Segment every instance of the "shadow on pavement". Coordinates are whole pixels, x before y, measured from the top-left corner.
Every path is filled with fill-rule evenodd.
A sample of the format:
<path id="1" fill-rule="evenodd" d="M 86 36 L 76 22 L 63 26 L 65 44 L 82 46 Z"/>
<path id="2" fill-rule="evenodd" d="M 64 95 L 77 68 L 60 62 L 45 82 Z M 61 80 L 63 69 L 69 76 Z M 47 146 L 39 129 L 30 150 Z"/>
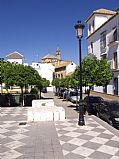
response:
<path id="1" fill-rule="evenodd" d="M 46 100 L 49 99 L 55 99 L 53 98 L 44 97 L 40 98 L 45 100 L 46 98 Z"/>
<path id="2" fill-rule="evenodd" d="M 76 108 L 76 105 L 70 105 L 66 107 L 72 108 Z"/>

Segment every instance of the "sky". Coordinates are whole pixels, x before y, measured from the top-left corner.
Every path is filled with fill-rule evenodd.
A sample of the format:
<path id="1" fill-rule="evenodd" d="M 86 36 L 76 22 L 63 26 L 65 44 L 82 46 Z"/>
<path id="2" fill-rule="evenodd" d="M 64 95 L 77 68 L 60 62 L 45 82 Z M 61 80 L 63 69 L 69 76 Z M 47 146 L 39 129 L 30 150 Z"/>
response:
<path id="1" fill-rule="evenodd" d="M 0 58 L 5 58 L 9 54 L 15 51 L 17 51 L 22 54 L 25 58 L 25 62 L 31 64 L 32 60 L 37 62 L 40 61 L 42 57 L 46 56 L 49 53 L 55 56 L 57 48 L 60 48 L 61 54 L 61 58 L 67 60 L 71 60 L 77 64 L 79 63 L 78 50 L 78 41 L 76 37 L 75 32 L 74 25 L 76 24 L 77 20 L 81 20 L 85 26 L 84 31 L 84 35 L 82 39 L 82 57 L 85 57 L 87 54 L 87 43 L 86 39 L 87 35 L 87 28 L 86 19 L 91 15 L 93 11 L 98 9 L 103 8 L 111 10 L 114 10 L 119 7 L 119 0 L 0 0 Z"/>

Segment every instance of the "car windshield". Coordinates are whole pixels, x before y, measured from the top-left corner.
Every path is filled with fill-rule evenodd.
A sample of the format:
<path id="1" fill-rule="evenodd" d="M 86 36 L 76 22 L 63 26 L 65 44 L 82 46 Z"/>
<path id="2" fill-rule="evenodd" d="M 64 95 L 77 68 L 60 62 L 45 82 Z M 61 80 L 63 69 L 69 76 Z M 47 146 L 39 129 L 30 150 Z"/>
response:
<path id="1" fill-rule="evenodd" d="M 99 103 L 101 100 L 101 98 L 99 97 L 89 97 L 89 102 L 92 103 Z"/>
<path id="2" fill-rule="evenodd" d="M 119 111 L 119 103 L 110 103 L 111 107 L 111 110 L 114 111 Z"/>
<path id="3" fill-rule="evenodd" d="M 77 92 L 70 92 L 70 95 L 73 96 L 77 96 Z"/>

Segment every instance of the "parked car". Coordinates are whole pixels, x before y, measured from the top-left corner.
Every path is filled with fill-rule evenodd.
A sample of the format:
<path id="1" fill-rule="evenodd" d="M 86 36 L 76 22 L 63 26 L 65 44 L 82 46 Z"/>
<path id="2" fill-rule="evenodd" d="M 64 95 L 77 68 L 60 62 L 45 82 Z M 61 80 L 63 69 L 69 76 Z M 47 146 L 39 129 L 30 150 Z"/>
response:
<path id="1" fill-rule="evenodd" d="M 63 88 L 59 90 L 59 95 L 62 99 L 63 97 L 63 95 L 66 89 Z"/>
<path id="2" fill-rule="evenodd" d="M 89 98 L 88 100 L 88 96 L 86 96 L 83 101 L 84 107 L 84 111 L 86 114 L 86 110 L 90 116 L 91 114 L 96 115 L 97 115 L 97 106 L 104 101 L 103 98 L 102 98 L 98 96 L 89 96 Z"/>
<path id="3" fill-rule="evenodd" d="M 79 100 L 79 98 L 78 91 L 74 90 L 73 91 L 69 91 L 66 97 L 67 100 L 75 103 L 77 99 L 77 96 Z"/>
<path id="4" fill-rule="evenodd" d="M 109 123 L 111 125 L 115 127 L 119 127 L 119 103 L 116 101 L 105 101 L 101 103 L 99 103 L 101 104 L 97 106 L 97 116 L 98 116 Z"/>
<path id="5" fill-rule="evenodd" d="M 80 97 L 79 93 L 78 96 L 76 95 L 70 97 L 70 101 L 73 103 L 79 103 Z"/>
<path id="6" fill-rule="evenodd" d="M 47 93 L 47 88 L 45 87 L 43 87 L 41 91 L 43 93 Z"/>
<path id="7" fill-rule="evenodd" d="M 63 99 L 66 99 L 67 96 L 69 91 L 67 88 L 63 93 Z"/>

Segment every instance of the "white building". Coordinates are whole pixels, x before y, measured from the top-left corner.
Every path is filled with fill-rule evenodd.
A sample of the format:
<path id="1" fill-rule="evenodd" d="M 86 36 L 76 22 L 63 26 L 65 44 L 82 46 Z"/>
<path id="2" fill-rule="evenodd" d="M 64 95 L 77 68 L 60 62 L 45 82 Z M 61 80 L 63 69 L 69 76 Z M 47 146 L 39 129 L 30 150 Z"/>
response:
<path id="1" fill-rule="evenodd" d="M 74 62 L 69 63 L 66 67 L 66 75 L 71 74 L 74 72 L 77 66 Z"/>
<path id="2" fill-rule="evenodd" d="M 93 54 L 99 59 L 103 58 L 103 59 L 107 58 L 110 62 L 111 64 L 111 69 L 114 74 L 114 76 L 110 83 L 107 87 L 103 88 L 104 87 L 94 87 L 95 92 L 96 91 L 103 92 L 110 94 L 112 94 L 119 95 L 119 7 L 116 11 L 112 11 L 104 9 L 100 9 L 95 11 L 91 14 L 87 20 L 88 28 L 88 35 L 87 39 L 88 43 L 88 54 Z"/>
<path id="3" fill-rule="evenodd" d="M 16 52 L 11 53 L 6 56 L 8 62 L 15 64 L 23 64 L 24 62 L 24 56 L 19 53 L 20 52 L 14 51 Z"/>
<path id="4" fill-rule="evenodd" d="M 31 68 L 32 67 L 36 70 L 38 71 L 39 75 L 43 78 L 45 78 L 50 81 L 50 85 L 52 81 L 54 76 L 55 67 L 50 63 L 44 63 L 36 62 L 32 62 Z"/>

